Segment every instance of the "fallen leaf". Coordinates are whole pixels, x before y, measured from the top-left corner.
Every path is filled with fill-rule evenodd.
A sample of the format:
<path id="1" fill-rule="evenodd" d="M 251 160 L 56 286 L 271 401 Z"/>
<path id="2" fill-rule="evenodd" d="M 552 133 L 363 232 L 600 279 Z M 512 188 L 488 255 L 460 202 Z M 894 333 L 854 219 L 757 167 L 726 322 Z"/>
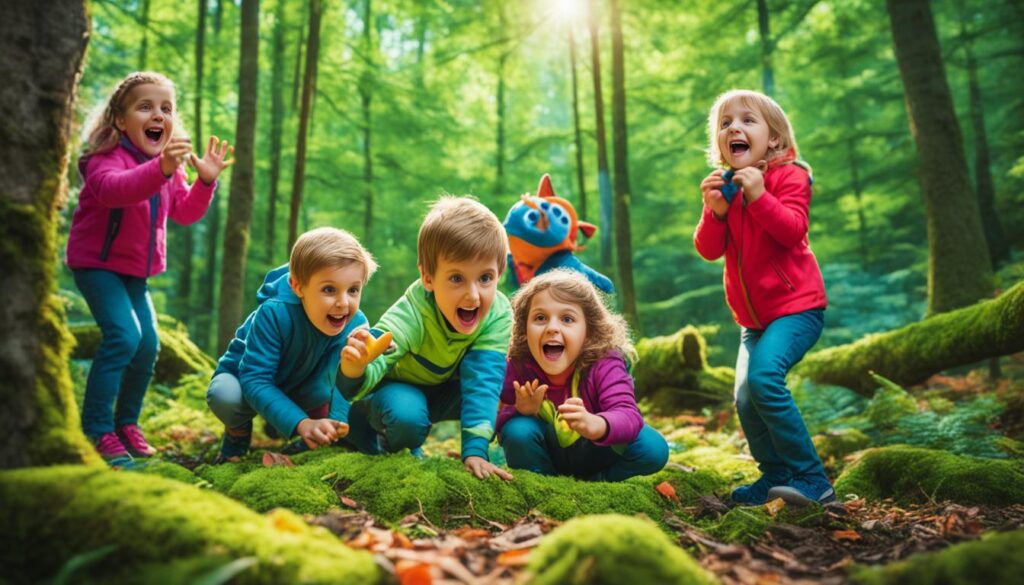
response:
<path id="1" fill-rule="evenodd" d="M 481 539 L 490 538 L 491 534 L 488 530 L 479 528 L 474 528 L 466 526 L 466 527 L 459 528 L 451 531 L 450 534 L 468 540 Z"/>
<path id="2" fill-rule="evenodd" d="M 294 465 L 290 458 L 286 455 L 279 453 L 268 451 L 263 454 L 262 463 L 264 467 L 271 467 L 281 465 L 288 467 L 294 467 Z"/>
<path id="3" fill-rule="evenodd" d="M 430 585 L 434 582 L 430 564 L 407 560 L 400 560 L 395 563 L 395 571 L 401 585 Z"/>
<path id="4" fill-rule="evenodd" d="M 340 499 L 343 504 L 348 507 L 353 509 L 357 509 L 361 506 L 353 499 L 346 496 L 341 496 Z"/>
<path id="5" fill-rule="evenodd" d="M 331 472 L 324 475 L 320 478 L 320 481 L 322 481 L 326 482 L 336 478 L 337 476 L 337 472 Z"/>
<path id="6" fill-rule="evenodd" d="M 532 549 L 523 549 L 511 550 L 500 553 L 497 558 L 497 563 L 502 566 L 510 567 L 521 566 L 525 566 L 529 561 L 530 554 Z"/>
<path id="7" fill-rule="evenodd" d="M 296 516 L 289 512 L 280 508 L 276 508 L 267 513 L 268 518 L 270 519 L 274 528 L 282 532 L 286 532 L 298 534 L 302 533 L 305 529 L 306 524 Z"/>
<path id="8" fill-rule="evenodd" d="M 768 514 L 774 519 L 779 512 L 786 506 L 785 501 L 781 498 L 776 498 L 769 501 L 764 504 L 764 507 Z"/>
<path id="9" fill-rule="evenodd" d="M 664 497 L 673 501 L 680 505 L 680 501 L 674 488 L 668 481 L 663 481 L 655 487 L 657 492 Z"/>
<path id="10" fill-rule="evenodd" d="M 857 531 L 853 530 L 837 530 L 832 532 L 832 538 L 836 540 L 842 540 L 857 541 L 861 539 L 861 535 Z"/>

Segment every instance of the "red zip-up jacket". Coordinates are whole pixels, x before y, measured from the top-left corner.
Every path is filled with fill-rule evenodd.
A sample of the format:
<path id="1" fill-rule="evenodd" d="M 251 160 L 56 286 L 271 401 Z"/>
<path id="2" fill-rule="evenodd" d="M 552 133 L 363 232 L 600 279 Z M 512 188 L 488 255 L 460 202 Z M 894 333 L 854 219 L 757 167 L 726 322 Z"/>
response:
<path id="1" fill-rule="evenodd" d="M 724 285 L 727 302 L 737 323 L 745 328 L 762 330 L 777 318 L 813 309 L 825 309 L 827 302 L 823 280 L 818 264 L 808 244 L 808 211 L 811 195 L 810 176 L 804 168 L 796 164 L 784 164 L 771 167 L 764 174 L 765 191 L 755 202 L 744 206 L 741 190 L 733 200 L 725 220 L 717 219 L 707 205 L 694 233 L 694 244 L 699 254 L 710 262 L 725 255 Z"/>

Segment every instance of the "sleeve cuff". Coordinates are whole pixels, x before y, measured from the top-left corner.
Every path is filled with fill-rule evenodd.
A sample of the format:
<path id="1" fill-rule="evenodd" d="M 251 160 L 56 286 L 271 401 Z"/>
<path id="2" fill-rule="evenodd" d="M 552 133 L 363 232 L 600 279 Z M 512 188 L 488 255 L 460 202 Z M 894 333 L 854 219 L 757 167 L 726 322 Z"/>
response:
<path id="1" fill-rule="evenodd" d="M 477 456 L 489 461 L 488 452 L 488 444 L 483 438 L 477 437 L 473 437 L 469 439 L 464 439 L 461 452 L 461 458 L 464 462 L 469 456 Z"/>

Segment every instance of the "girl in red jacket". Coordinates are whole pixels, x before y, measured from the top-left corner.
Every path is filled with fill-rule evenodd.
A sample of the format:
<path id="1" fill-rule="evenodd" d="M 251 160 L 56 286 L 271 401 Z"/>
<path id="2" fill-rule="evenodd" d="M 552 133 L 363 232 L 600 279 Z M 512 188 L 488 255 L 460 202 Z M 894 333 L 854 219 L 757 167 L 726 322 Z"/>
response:
<path id="1" fill-rule="evenodd" d="M 709 113 L 709 162 L 717 168 L 700 183 L 705 208 L 693 238 L 697 251 L 708 261 L 725 256 L 724 284 L 727 302 L 742 332 L 736 368 L 735 396 L 738 415 L 752 455 L 763 474 L 755 483 L 737 488 L 731 495 L 735 503 L 757 505 L 780 496 L 790 503 L 827 503 L 836 497 L 785 380 L 788 371 L 803 357 L 821 335 L 826 298 L 822 275 L 808 243 L 808 211 L 811 195 L 811 179 L 808 169 L 797 161 L 797 144 L 785 111 L 771 98 L 755 91 L 735 90 L 719 96 Z"/>

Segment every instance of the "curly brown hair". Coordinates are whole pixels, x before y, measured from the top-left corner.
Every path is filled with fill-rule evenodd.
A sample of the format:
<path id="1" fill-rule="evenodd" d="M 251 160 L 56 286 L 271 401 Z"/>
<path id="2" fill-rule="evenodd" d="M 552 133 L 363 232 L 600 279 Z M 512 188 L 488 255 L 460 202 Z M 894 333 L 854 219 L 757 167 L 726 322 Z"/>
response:
<path id="1" fill-rule="evenodd" d="M 530 354 L 526 333 L 529 310 L 533 300 L 537 294 L 547 290 L 556 301 L 578 305 L 582 310 L 587 328 L 584 343 L 575 365 L 582 372 L 615 349 L 630 363 L 636 363 L 638 357 L 631 340 L 629 327 L 623 317 L 614 313 L 607 307 L 603 296 L 584 275 L 574 271 L 558 269 L 533 278 L 516 293 L 512 302 L 513 324 L 508 353 L 509 360 L 521 360 Z"/>

